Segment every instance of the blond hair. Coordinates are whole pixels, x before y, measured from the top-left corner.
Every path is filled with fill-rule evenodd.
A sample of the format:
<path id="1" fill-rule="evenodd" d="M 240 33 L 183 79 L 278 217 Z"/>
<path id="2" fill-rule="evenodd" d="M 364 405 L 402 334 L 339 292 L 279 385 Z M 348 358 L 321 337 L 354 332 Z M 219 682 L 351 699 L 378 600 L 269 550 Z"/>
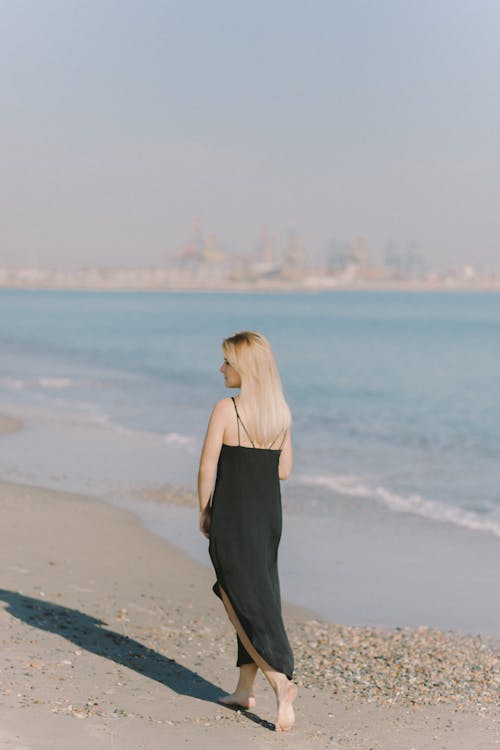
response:
<path id="1" fill-rule="evenodd" d="M 241 376 L 241 395 L 245 412 L 245 426 L 254 442 L 264 446 L 290 427 L 292 420 L 290 410 L 284 396 L 280 376 L 270 344 L 263 334 L 251 331 L 241 331 L 223 340 L 222 348 L 223 354 L 228 362 Z"/>

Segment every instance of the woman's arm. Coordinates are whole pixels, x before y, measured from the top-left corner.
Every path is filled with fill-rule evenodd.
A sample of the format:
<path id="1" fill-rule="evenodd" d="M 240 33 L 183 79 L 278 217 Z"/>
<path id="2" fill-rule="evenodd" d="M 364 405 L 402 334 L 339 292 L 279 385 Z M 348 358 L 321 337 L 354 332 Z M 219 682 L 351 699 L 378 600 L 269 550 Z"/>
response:
<path id="1" fill-rule="evenodd" d="M 208 538 L 210 525 L 209 504 L 214 487 L 218 460 L 223 440 L 225 423 L 225 405 L 224 400 L 218 402 L 211 413 L 201 454 L 198 475 L 198 495 L 200 515 L 200 531 Z"/>
<path id="2" fill-rule="evenodd" d="M 279 480 L 285 480 L 289 478 L 291 472 L 293 461 L 293 454 L 291 434 L 291 426 L 287 431 L 282 447 L 282 451 L 280 455 L 279 464 Z"/>

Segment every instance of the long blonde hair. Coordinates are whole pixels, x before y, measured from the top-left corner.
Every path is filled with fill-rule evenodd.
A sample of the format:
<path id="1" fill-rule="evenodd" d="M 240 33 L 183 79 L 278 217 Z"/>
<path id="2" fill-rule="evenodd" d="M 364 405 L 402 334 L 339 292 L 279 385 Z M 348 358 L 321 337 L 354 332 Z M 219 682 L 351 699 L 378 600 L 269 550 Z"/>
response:
<path id="1" fill-rule="evenodd" d="M 254 442 L 264 445 L 270 442 L 290 427 L 292 420 L 290 410 L 284 396 L 281 381 L 272 350 L 268 341 L 262 334 L 251 331 L 241 331 L 225 339 L 222 344 L 222 350 L 225 358 L 241 377 L 241 392 L 245 410 L 245 426 Z"/>

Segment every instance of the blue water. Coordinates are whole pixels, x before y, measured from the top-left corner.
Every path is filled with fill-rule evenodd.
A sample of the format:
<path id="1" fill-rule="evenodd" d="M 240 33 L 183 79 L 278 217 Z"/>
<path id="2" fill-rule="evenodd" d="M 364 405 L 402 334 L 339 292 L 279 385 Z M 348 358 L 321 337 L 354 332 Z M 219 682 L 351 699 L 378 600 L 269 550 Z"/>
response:
<path id="1" fill-rule="evenodd" d="M 221 363 L 220 341 L 238 329 L 263 331 L 273 345 L 294 420 L 295 460 L 293 482 L 304 491 L 305 505 L 311 487 L 320 486 L 331 492 L 332 503 L 337 492 L 365 498 L 399 511 L 408 511 L 500 535 L 500 293 L 335 291 L 330 293 L 121 293 L 1 291 L 0 296 L 0 400 L 5 404 L 42 404 L 81 410 L 85 416 L 115 425 L 165 434 L 192 452 L 199 452 L 212 404 L 228 394 L 218 369 Z"/>

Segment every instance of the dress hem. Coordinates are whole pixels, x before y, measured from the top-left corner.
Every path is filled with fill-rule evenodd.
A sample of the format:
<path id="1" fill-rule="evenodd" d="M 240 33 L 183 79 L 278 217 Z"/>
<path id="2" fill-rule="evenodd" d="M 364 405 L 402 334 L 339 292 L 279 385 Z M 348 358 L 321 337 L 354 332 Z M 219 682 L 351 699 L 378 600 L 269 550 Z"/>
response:
<path id="1" fill-rule="evenodd" d="M 259 655 L 272 669 L 285 675 L 289 680 L 293 680 L 293 674 L 288 673 L 283 670 L 278 668 L 270 663 L 268 659 L 255 644 L 249 636 L 241 619 L 243 619 L 237 610 L 228 592 L 226 587 L 223 587 L 226 594 L 242 628 L 252 646 Z M 213 591 L 217 597 L 223 601 L 219 586 L 219 582 L 217 579 L 212 588 Z"/>

